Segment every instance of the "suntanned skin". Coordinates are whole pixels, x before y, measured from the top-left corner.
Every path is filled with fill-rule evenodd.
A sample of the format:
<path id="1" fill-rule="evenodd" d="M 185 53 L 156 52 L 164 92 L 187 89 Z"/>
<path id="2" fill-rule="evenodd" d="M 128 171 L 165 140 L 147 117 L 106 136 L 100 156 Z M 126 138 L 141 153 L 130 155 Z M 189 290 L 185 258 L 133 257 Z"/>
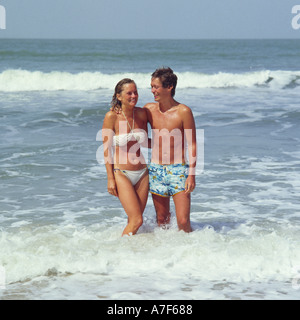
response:
<path id="1" fill-rule="evenodd" d="M 144 107 L 147 111 L 148 120 L 151 125 L 154 136 L 152 139 L 152 155 L 151 162 L 164 165 L 176 163 L 184 163 L 186 158 L 184 144 L 184 137 L 186 138 L 188 146 L 189 159 L 196 159 L 196 131 L 194 118 L 191 109 L 187 106 L 178 102 L 172 97 L 171 92 L 173 87 L 164 88 L 159 78 L 152 78 L 151 83 L 151 90 L 154 96 L 155 103 L 147 103 Z M 184 230 L 186 233 L 192 231 L 190 223 L 190 194 L 194 189 L 196 185 L 195 180 L 195 172 L 196 160 L 190 163 L 189 173 L 185 185 L 185 191 L 179 193 L 173 196 L 173 200 L 175 205 L 177 221 L 179 230 Z M 170 223 L 170 198 L 152 194 L 153 201 L 156 211 L 158 225 L 164 225 Z M 168 148 L 163 144 L 164 132 L 167 136 L 171 132 L 175 133 L 175 137 L 169 140 Z M 160 137 L 155 137 L 155 132 L 159 133 Z M 177 135 L 181 135 L 182 139 L 177 139 Z M 192 133 L 187 135 L 186 132 Z"/>
<path id="2" fill-rule="evenodd" d="M 143 214 L 148 198 L 148 187 L 149 183 L 148 174 L 145 174 L 134 187 L 127 177 L 119 171 L 114 172 L 114 168 L 126 170 L 139 170 L 146 167 L 145 161 L 140 160 L 142 156 L 139 149 L 135 152 L 130 151 L 137 142 L 135 141 L 129 141 L 125 147 L 117 146 L 115 148 L 114 160 L 112 160 L 113 155 L 111 155 L 113 135 L 117 135 L 121 132 L 120 127 L 125 124 L 125 133 L 130 131 L 127 124 L 126 118 L 132 127 L 133 121 L 133 111 L 134 113 L 134 128 L 143 130 L 147 133 L 147 114 L 145 110 L 135 106 L 138 100 L 138 95 L 136 87 L 134 83 L 125 84 L 122 93 L 118 95 L 118 99 L 122 104 L 122 110 L 125 115 L 111 111 L 107 112 L 104 120 L 102 129 L 103 135 L 103 142 L 107 147 L 104 152 L 105 163 L 107 174 L 107 189 L 110 194 L 118 197 L 128 217 L 128 223 L 124 230 L 122 235 L 135 235 L 143 222 Z M 118 162 L 122 159 L 121 163 Z"/>

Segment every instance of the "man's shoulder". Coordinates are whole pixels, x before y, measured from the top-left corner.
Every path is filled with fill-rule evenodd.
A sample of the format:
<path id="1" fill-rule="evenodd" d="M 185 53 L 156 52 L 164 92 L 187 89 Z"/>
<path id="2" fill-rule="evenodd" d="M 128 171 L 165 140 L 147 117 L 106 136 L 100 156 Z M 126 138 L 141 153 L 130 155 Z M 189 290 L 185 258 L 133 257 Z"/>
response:
<path id="1" fill-rule="evenodd" d="M 182 103 L 179 103 L 178 107 L 180 111 L 190 111 L 191 109 L 186 105 Z"/>
<path id="2" fill-rule="evenodd" d="M 139 107 L 135 107 L 135 109 L 137 116 L 143 118 L 143 117 L 147 117 L 147 110 L 143 107 L 144 108 Z"/>
<path id="3" fill-rule="evenodd" d="M 158 107 L 158 103 L 150 102 L 151 103 L 147 103 L 143 108 L 147 109 L 151 111 L 157 109 Z"/>
<path id="4" fill-rule="evenodd" d="M 184 104 L 180 103 L 178 106 L 178 111 L 181 115 L 185 116 L 184 115 L 192 113 L 192 112 L 191 108 Z"/>

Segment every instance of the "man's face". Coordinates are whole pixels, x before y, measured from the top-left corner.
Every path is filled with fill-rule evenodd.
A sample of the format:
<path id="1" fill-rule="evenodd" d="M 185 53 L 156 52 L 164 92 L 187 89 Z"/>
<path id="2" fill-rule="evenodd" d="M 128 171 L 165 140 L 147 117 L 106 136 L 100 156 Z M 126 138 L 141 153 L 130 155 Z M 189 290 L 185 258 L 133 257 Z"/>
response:
<path id="1" fill-rule="evenodd" d="M 165 98 L 170 98 L 171 94 L 172 87 L 168 88 L 164 88 L 159 78 L 152 78 L 151 83 L 151 92 L 152 92 L 154 96 L 154 100 L 158 102 Z"/>

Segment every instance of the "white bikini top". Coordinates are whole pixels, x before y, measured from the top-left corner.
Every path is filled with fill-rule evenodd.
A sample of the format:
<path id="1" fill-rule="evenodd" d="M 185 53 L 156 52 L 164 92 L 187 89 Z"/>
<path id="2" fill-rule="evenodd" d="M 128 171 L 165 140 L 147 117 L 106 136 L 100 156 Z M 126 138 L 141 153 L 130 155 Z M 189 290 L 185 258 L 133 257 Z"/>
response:
<path id="1" fill-rule="evenodd" d="M 145 139 L 146 137 L 145 132 L 139 131 L 141 132 L 133 132 L 134 128 L 134 111 L 133 114 L 133 125 L 132 129 L 123 111 L 122 112 L 123 116 L 124 116 L 131 131 L 128 133 L 119 135 L 115 135 L 113 138 L 113 145 L 116 146 L 124 146 L 130 141 L 135 140 L 139 143 L 142 143 Z"/>

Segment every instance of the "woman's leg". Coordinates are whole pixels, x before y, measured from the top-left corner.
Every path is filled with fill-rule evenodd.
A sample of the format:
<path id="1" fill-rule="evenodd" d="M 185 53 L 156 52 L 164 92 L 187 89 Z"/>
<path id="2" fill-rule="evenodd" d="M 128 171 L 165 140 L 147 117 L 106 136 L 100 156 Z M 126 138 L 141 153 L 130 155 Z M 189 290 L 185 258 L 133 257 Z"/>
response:
<path id="1" fill-rule="evenodd" d="M 137 195 L 140 206 L 141 212 L 143 213 L 145 209 L 147 203 L 149 191 L 149 176 L 147 171 L 135 186 L 135 190 Z"/>
<path id="2" fill-rule="evenodd" d="M 138 230 L 143 223 L 143 219 L 142 215 L 147 201 L 145 194 L 145 182 L 148 175 L 144 176 L 141 180 L 136 186 L 137 190 L 135 188 L 131 183 L 129 179 L 122 173 L 119 171 L 115 171 L 115 178 L 117 185 L 119 199 L 128 217 L 128 223 L 124 230 L 122 235 L 134 235 Z"/>

